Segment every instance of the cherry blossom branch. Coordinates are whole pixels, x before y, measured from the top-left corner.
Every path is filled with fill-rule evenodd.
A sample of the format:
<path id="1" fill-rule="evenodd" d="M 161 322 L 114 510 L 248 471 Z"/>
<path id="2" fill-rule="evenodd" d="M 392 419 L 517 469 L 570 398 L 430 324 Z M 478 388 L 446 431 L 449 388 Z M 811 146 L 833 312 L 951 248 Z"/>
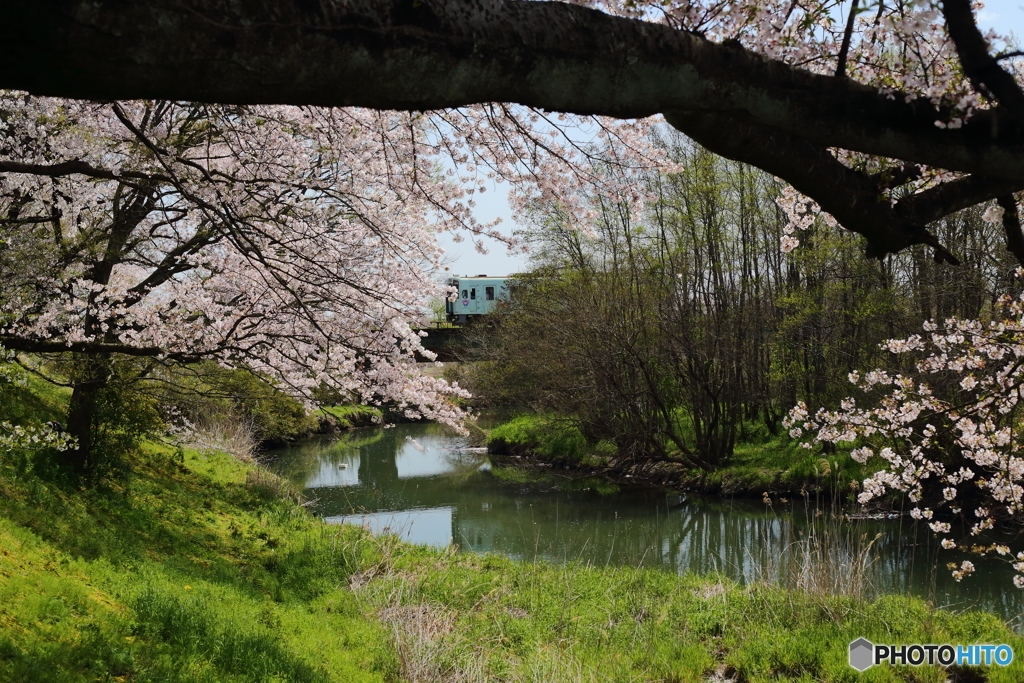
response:
<path id="1" fill-rule="evenodd" d="M 142 180 L 170 182 L 171 177 L 161 174 L 153 174 L 131 171 L 116 173 L 105 169 L 99 168 L 80 160 L 71 160 L 50 165 L 21 163 L 7 160 L 0 160 L 0 172 L 11 173 L 22 173 L 50 177 L 60 177 L 78 174 L 85 175 L 93 178 L 119 181 Z"/>

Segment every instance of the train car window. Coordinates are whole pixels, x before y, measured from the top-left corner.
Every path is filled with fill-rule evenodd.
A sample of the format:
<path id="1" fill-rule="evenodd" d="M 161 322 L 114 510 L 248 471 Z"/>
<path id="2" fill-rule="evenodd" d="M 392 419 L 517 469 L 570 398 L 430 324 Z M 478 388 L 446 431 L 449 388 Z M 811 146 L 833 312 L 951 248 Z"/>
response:
<path id="1" fill-rule="evenodd" d="M 493 286 L 485 287 L 485 300 L 494 300 L 495 296 L 494 295 L 495 289 Z"/>
<path id="2" fill-rule="evenodd" d="M 471 288 L 470 293 L 470 298 L 475 300 L 476 298 L 476 288 Z"/>
<path id="3" fill-rule="evenodd" d="M 468 298 L 468 294 L 467 290 L 463 290 L 462 293 L 462 297 L 464 298 Z"/>

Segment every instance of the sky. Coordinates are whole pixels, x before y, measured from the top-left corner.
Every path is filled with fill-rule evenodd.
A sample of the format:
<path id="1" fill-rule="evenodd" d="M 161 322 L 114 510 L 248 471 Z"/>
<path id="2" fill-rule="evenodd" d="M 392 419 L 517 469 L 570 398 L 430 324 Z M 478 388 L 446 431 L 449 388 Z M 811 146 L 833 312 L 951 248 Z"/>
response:
<path id="1" fill-rule="evenodd" d="M 478 253 L 469 237 L 460 243 L 453 242 L 451 235 L 446 233 L 441 237 L 441 243 L 447 253 L 452 275 L 469 275 L 486 274 L 492 276 L 504 276 L 525 270 L 528 266 L 528 257 L 520 254 L 509 255 L 504 245 L 485 238 L 485 245 L 490 253 L 486 255 Z M 979 23 L 983 29 L 994 28 L 1002 34 L 1014 34 L 1019 40 L 1024 37 L 1024 0 L 985 0 L 985 6 L 979 14 Z M 493 184 L 484 195 L 476 195 L 477 205 L 473 211 L 480 222 L 490 221 L 498 217 L 502 218 L 502 224 L 499 228 L 504 234 L 510 234 L 517 227 L 507 200 L 508 184 Z"/>
<path id="2" fill-rule="evenodd" d="M 985 6 L 978 15 L 980 25 L 984 28 L 993 28 L 1002 33 L 1013 33 L 1019 39 L 1024 36 L 1024 0 L 985 0 Z"/>
<path id="3" fill-rule="evenodd" d="M 490 252 L 486 255 L 480 254 L 467 234 L 461 243 L 453 242 L 451 233 L 442 233 L 440 242 L 447 255 L 452 275 L 474 275 L 505 276 L 526 270 L 528 260 L 526 256 L 519 254 L 509 255 L 505 245 L 484 237 L 485 246 Z M 508 183 L 490 184 L 486 193 L 474 195 L 476 205 L 473 210 L 476 218 L 482 223 L 491 221 L 499 217 L 503 219 L 499 229 L 503 234 L 511 235 L 516 226 L 512 213 L 507 201 Z"/>

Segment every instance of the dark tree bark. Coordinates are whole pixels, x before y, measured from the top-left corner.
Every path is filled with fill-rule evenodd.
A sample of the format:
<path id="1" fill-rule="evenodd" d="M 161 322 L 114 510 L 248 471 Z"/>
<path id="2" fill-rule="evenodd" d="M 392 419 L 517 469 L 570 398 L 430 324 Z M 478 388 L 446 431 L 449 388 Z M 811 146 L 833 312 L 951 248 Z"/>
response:
<path id="1" fill-rule="evenodd" d="M 881 256 L 920 243 L 932 245 L 939 260 L 956 261 L 924 227 L 924 218 L 935 220 L 962 207 L 1024 190 L 1024 92 L 988 51 L 974 23 L 969 0 L 944 0 L 943 12 L 965 71 L 977 89 L 997 105 L 972 117 L 961 129 L 938 129 L 934 124 L 949 114 L 926 100 L 882 93 L 845 77 L 818 75 L 757 55 L 734 42 L 722 45 L 666 26 L 620 18 L 563 3 L 505 0 L 0 0 L 0 15 L 5 19 L 5 49 L 0 52 L 0 87 L 24 89 L 34 93 L 96 99 L 148 98 L 245 103 L 264 102 L 423 110 L 492 101 L 514 102 L 550 110 L 631 118 L 665 113 L 675 126 L 721 154 L 762 167 L 794 185 L 836 214 L 844 226 L 867 237 L 871 254 Z M 929 206 L 890 207 L 877 200 L 887 181 L 840 168 L 828 149 L 841 148 L 969 174 L 969 179 L 932 195 Z M 739 137 L 759 143 L 742 147 L 732 142 Z M 822 177 L 805 172 L 808 160 Z"/>
<path id="2" fill-rule="evenodd" d="M 94 470 L 96 465 L 96 454 L 93 449 L 96 424 L 97 402 L 100 392 L 107 387 L 110 377 L 110 365 L 109 356 L 99 355 L 84 355 L 76 363 L 76 376 L 69 405 L 67 421 L 67 432 L 77 440 L 77 449 L 62 452 L 62 457 L 78 474 L 88 474 Z"/>
<path id="3" fill-rule="evenodd" d="M 82 383 L 74 387 L 69 405 L 67 424 L 67 432 L 76 439 L 77 446 L 74 450 L 64 451 L 61 456 L 78 474 L 87 474 L 92 464 L 92 448 L 93 420 L 96 410 L 96 402 L 97 394 L 101 387 L 95 383 Z"/>

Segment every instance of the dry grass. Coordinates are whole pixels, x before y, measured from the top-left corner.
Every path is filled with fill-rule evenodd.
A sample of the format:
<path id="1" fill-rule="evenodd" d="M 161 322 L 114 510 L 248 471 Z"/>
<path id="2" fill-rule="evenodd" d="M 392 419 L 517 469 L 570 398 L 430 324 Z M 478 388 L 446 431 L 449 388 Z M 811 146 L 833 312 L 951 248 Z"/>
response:
<path id="1" fill-rule="evenodd" d="M 255 435 L 255 428 L 252 420 L 229 414 L 215 414 L 204 416 L 192 424 L 189 437 L 184 445 L 203 452 L 223 452 L 231 455 L 242 462 L 251 463 L 259 443 Z"/>
<path id="2" fill-rule="evenodd" d="M 875 592 L 872 582 L 872 567 L 877 559 L 875 544 L 880 537 L 880 533 L 871 538 L 860 532 L 845 518 L 841 507 L 836 504 L 824 508 L 808 506 L 806 510 L 807 524 L 803 529 L 797 529 L 791 523 L 788 527 L 789 538 L 777 552 L 763 557 L 755 569 L 754 582 L 776 584 L 786 589 L 820 597 L 845 596 L 860 600 L 872 598 Z"/>

